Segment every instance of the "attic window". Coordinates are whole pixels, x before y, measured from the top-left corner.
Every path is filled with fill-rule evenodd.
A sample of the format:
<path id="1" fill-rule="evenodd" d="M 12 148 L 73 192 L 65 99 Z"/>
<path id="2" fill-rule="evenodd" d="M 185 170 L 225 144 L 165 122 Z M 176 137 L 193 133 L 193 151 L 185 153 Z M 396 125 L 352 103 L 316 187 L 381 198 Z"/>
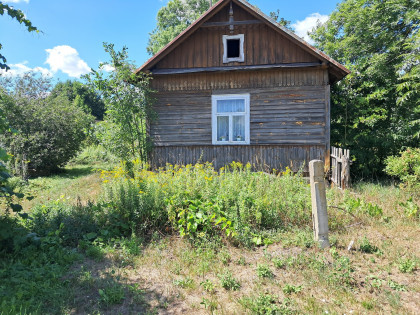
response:
<path id="1" fill-rule="evenodd" d="M 239 58 L 240 56 L 240 39 L 228 39 L 227 42 L 227 58 Z"/>
<path id="2" fill-rule="evenodd" d="M 244 34 L 239 34 L 237 35 L 223 35 L 223 46 L 224 50 L 223 57 L 223 63 L 234 62 L 244 62 Z"/>

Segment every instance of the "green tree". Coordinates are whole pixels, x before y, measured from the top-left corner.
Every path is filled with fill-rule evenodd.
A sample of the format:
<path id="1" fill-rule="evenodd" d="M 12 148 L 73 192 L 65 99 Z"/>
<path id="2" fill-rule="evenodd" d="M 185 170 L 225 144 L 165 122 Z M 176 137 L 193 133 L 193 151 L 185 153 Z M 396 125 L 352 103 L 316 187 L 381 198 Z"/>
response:
<path id="1" fill-rule="evenodd" d="M 0 141 L 12 155 L 9 164 L 15 173 L 20 175 L 24 178 L 28 176 L 28 169 L 36 174 L 47 174 L 56 171 L 71 159 L 80 148 L 81 143 L 86 136 L 86 131 L 92 121 L 92 116 L 85 113 L 65 96 L 61 95 L 54 97 L 50 95 L 51 79 L 29 72 L 22 76 L 2 80 L 0 110 L 4 112 L 11 129 L 5 130 L 0 134 Z M 12 133 L 11 128 L 17 131 Z"/>
<path id="2" fill-rule="evenodd" d="M 72 102 L 83 109 L 86 113 L 91 114 L 98 120 L 102 120 L 104 115 L 105 110 L 105 106 L 99 95 L 92 90 L 86 85 L 78 81 L 66 80 L 68 81 L 57 83 L 53 89 L 52 88 L 51 94 L 53 97 L 57 97 L 62 94 L 63 94 Z"/>
<path id="3" fill-rule="evenodd" d="M 33 25 L 31 21 L 27 19 L 22 11 L 14 8 L 0 1 L 0 15 L 2 15 L 6 14 L 12 18 L 12 19 L 16 19 L 19 23 L 24 25 L 28 32 L 39 32 L 39 30 L 34 26 Z M 0 69 L 5 69 L 6 71 L 10 69 L 7 65 L 6 63 L 7 61 L 5 57 L 1 53 L 0 55 Z M 2 46 L 0 42 L 0 49 L 2 49 Z"/>
<path id="4" fill-rule="evenodd" d="M 277 11 L 274 11 L 270 12 L 269 16 L 279 24 L 294 32 L 294 30 L 291 26 L 291 21 L 287 20 L 282 17 L 280 17 L 280 11 L 278 8 Z"/>
<path id="5" fill-rule="evenodd" d="M 109 63 L 101 63 L 98 71 L 94 71 L 84 77 L 89 85 L 99 93 L 105 104 L 106 110 L 105 120 L 98 129 L 101 132 L 99 136 L 102 144 L 117 156 L 127 162 L 132 159 L 139 158 L 143 161 L 147 161 L 150 144 L 147 134 L 147 122 L 153 119 L 153 112 L 151 106 L 153 102 L 152 91 L 149 86 L 150 77 L 145 74 L 134 74 L 135 66 L 128 59 L 128 54 L 126 46 L 119 52 L 115 52 L 113 44 L 104 43 L 105 51 L 110 54 L 111 60 Z M 114 70 L 110 73 L 104 73 L 101 69 L 106 65 L 111 65 Z"/>
<path id="6" fill-rule="evenodd" d="M 22 198 L 23 195 L 14 191 L 9 185 L 8 180 L 10 177 L 6 164 L 11 156 L 7 153 L 6 149 L 0 141 L 0 207 L 5 207 L 6 215 L 11 208 L 14 212 L 18 212 L 23 208 L 18 204 L 13 202 L 15 197 Z M 9 126 L 4 109 L 0 106 L 0 134 L 6 133 L 16 133 Z M 5 103 L 10 103 L 12 101 L 0 86 L 0 105 Z M 4 230 L 3 221 L 7 220 L 0 211 L 0 230 Z M 0 244 L 2 239 L 7 237 L 4 233 L 0 232 Z"/>
<path id="7" fill-rule="evenodd" d="M 326 23 L 318 26 L 311 36 L 315 40 L 316 46 L 349 68 L 353 72 L 332 88 L 331 127 L 331 140 L 332 144 L 350 148 L 356 159 L 355 168 L 358 176 L 382 175 L 385 159 L 388 155 L 395 155 L 404 147 L 418 147 L 420 130 L 419 75 L 419 35 L 420 3 L 416 0 L 346 0 L 339 4 Z"/>
<path id="8" fill-rule="evenodd" d="M 197 19 L 203 13 L 209 8 L 209 0 L 170 0 L 167 5 L 163 7 L 158 11 L 157 18 L 157 26 L 149 35 L 149 42 L 147 48 L 147 52 L 152 55 L 156 54 L 161 49 Z"/>

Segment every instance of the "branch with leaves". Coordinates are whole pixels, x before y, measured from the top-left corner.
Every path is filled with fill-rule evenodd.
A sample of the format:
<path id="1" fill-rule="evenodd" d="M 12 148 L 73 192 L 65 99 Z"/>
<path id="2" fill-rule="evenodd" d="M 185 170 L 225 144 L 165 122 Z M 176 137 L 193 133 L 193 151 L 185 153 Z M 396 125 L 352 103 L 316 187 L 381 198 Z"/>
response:
<path id="1" fill-rule="evenodd" d="M 28 32 L 35 32 L 39 33 L 40 32 L 37 27 L 33 26 L 32 22 L 26 18 L 24 13 L 20 10 L 8 5 L 0 1 L 0 15 L 7 15 L 21 24 L 24 25 Z M 8 67 L 6 63 L 7 61 L 5 57 L 1 53 L 0 56 L 0 69 L 5 69 L 6 71 L 10 69 L 10 67 Z M 2 46 L 0 42 L 0 49 L 2 49 Z"/>
<path id="2" fill-rule="evenodd" d="M 101 97 L 105 104 L 106 112 L 99 137 L 103 145 L 123 160 L 127 162 L 133 159 L 139 158 L 146 163 L 151 146 L 147 133 L 147 124 L 154 116 L 152 108 L 153 100 L 153 92 L 149 85 L 151 77 L 146 74 L 134 74 L 135 66 L 128 59 L 128 52 L 126 46 L 120 51 L 115 51 L 113 44 L 104 43 L 104 48 L 111 58 L 110 62 L 105 63 L 101 63 L 98 70 L 92 70 L 92 72 L 84 77 L 88 83 Z M 101 70 L 106 65 L 112 66 L 113 70 L 109 74 Z"/>

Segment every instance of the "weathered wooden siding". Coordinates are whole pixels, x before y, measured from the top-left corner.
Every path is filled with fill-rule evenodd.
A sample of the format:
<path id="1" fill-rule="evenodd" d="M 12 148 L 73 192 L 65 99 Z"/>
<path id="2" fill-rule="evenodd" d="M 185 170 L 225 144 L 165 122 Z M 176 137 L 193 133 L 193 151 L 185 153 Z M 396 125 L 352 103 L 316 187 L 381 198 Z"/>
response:
<path id="1" fill-rule="evenodd" d="M 156 146 L 175 146 L 212 145 L 211 114 L 211 95 L 246 93 L 250 93 L 250 133 L 251 145 L 290 144 L 319 145 L 326 144 L 328 133 L 326 129 L 327 121 L 326 90 L 328 86 L 302 86 L 298 87 L 290 87 L 217 90 L 161 92 L 157 94 L 157 102 L 154 107 L 159 118 L 151 124 L 150 133 Z"/>
<path id="2" fill-rule="evenodd" d="M 328 71 L 322 68 L 304 68 L 300 69 L 294 68 L 288 69 L 277 69 L 265 70 L 245 71 L 211 72 L 184 74 L 162 75 L 154 75 L 152 82 L 152 88 L 158 91 L 177 91 L 231 89 L 271 88 L 293 86 L 324 86 L 329 84 Z"/>
<path id="3" fill-rule="evenodd" d="M 155 147 L 152 154 L 151 161 L 153 168 L 165 167 L 166 163 L 182 165 L 190 164 L 194 164 L 198 162 L 212 162 L 217 170 L 233 161 L 238 161 L 244 163 L 251 163 L 255 170 L 270 171 L 274 169 L 279 170 L 283 170 L 287 166 L 296 172 L 302 167 L 307 173 L 309 161 L 313 159 L 319 159 L 323 160 L 325 155 L 325 146 L 308 145 L 304 146 L 292 145 L 288 146 L 282 145 L 252 145 L 230 146 L 210 146 L 202 145 L 200 146 L 175 146 Z"/>
<path id="4" fill-rule="evenodd" d="M 262 23 L 256 24 L 235 25 L 233 33 L 230 33 L 228 26 L 201 27 L 186 40 L 179 45 L 163 59 L 155 65 L 154 69 L 217 67 L 223 66 L 252 65 L 311 62 L 319 62 L 321 61 L 309 53 L 266 24 Z M 236 35 L 238 34 L 244 34 L 244 48 L 245 58 L 244 62 L 235 62 L 223 63 L 223 46 L 222 35 Z M 235 21 L 255 21 L 256 18 L 234 4 L 233 9 Z M 218 13 L 213 17 L 207 21 L 207 23 L 220 22 L 225 22 L 229 21 L 229 6 L 227 5 Z"/>

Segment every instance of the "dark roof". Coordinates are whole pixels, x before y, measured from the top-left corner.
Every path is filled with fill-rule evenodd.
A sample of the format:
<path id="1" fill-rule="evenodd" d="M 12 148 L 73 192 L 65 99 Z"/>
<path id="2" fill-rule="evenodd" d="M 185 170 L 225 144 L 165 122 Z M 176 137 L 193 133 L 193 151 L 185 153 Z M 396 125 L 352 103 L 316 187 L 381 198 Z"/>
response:
<path id="1" fill-rule="evenodd" d="M 261 20 L 286 37 L 298 45 L 298 46 L 307 51 L 327 64 L 330 72 L 333 77 L 333 82 L 338 81 L 351 72 L 344 66 L 305 41 L 293 32 L 278 23 L 255 7 L 244 0 L 219 0 L 193 23 L 159 51 L 134 72 L 148 71 L 155 65 L 172 51 L 185 40 L 203 24 L 221 10 L 225 5 L 231 1 L 240 7 Z"/>

